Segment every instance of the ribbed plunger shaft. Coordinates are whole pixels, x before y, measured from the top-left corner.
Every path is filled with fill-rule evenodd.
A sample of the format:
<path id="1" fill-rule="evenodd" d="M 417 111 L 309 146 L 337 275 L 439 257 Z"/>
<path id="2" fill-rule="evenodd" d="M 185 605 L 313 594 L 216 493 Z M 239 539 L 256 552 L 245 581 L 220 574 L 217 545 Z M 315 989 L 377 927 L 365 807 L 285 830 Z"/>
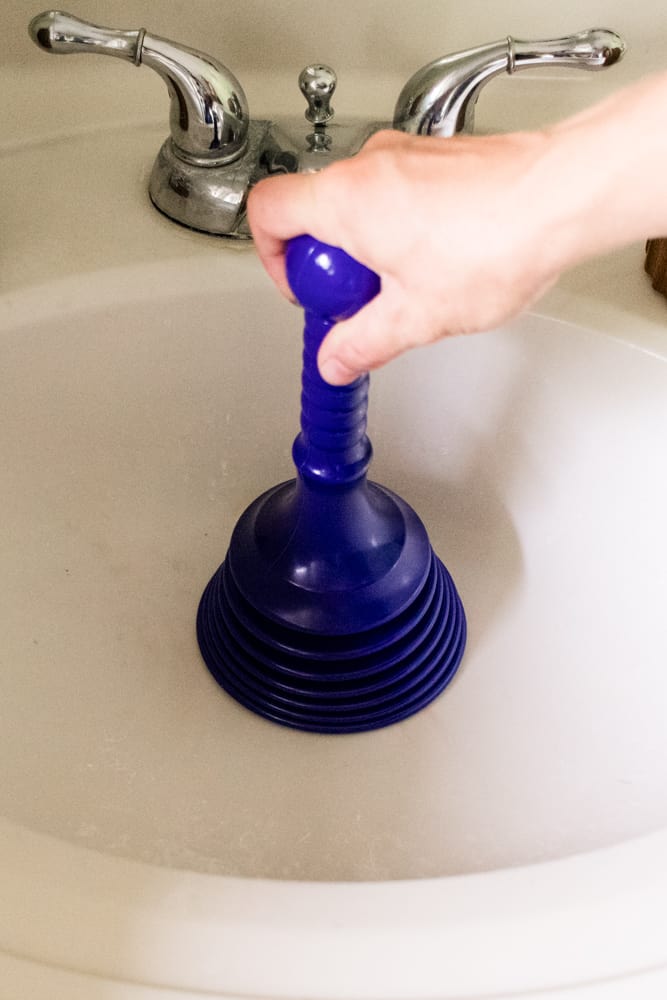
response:
<path id="1" fill-rule="evenodd" d="M 334 387 L 323 381 L 318 369 L 317 358 L 321 342 L 334 324 L 330 321 L 307 310 L 305 317 L 301 406 L 301 432 L 294 441 L 292 455 L 299 475 L 310 482 L 323 485 L 342 486 L 356 481 L 366 473 L 372 456 L 372 447 L 366 434 L 369 379 L 366 375 L 346 387 Z"/>

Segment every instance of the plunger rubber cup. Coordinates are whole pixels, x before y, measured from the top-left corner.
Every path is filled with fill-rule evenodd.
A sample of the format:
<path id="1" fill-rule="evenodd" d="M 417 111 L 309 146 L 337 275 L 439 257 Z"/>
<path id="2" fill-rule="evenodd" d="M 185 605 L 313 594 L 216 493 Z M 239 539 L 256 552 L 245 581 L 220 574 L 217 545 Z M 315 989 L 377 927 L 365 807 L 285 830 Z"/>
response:
<path id="1" fill-rule="evenodd" d="M 287 273 L 293 292 L 305 310 L 301 427 L 292 449 L 297 478 L 269 489 L 249 506 L 233 530 L 227 557 L 204 590 L 197 617 L 197 633 L 202 656 L 218 683 L 244 706 L 269 719 L 294 728 L 325 733 L 358 732 L 382 727 L 410 716 L 432 701 L 452 678 L 462 658 L 466 636 L 465 615 L 452 578 L 433 551 L 422 521 L 406 502 L 386 488 L 366 480 L 373 449 L 366 434 L 368 375 L 342 388 L 323 382 L 316 364 L 321 341 L 334 323 L 353 315 L 380 291 L 379 277 L 340 250 L 303 235 L 287 244 Z"/>

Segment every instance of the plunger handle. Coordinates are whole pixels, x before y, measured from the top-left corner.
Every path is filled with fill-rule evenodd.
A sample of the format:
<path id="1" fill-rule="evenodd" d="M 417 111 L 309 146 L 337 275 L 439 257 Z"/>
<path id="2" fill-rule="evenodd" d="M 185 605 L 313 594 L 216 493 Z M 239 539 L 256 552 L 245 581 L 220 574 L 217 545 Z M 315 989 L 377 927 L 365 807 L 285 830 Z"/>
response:
<path id="1" fill-rule="evenodd" d="M 287 244 L 286 259 L 287 277 L 294 295 L 307 312 L 329 321 L 330 325 L 341 320 L 350 318 L 380 292 L 380 279 L 377 274 L 356 260 L 341 249 L 322 242 L 309 235 L 303 235 L 291 239 Z"/>
<path id="2" fill-rule="evenodd" d="M 380 289 L 380 277 L 339 248 L 321 242 L 308 235 L 293 238 L 288 244 L 286 258 L 287 273 L 291 288 L 305 311 L 301 412 L 301 432 L 293 444 L 293 458 L 300 478 L 307 483 L 321 487 L 338 487 L 358 481 L 366 474 L 372 453 L 371 443 L 365 433 L 368 395 L 368 376 L 363 376 L 348 386 L 334 387 L 325 382 L 318 373 L 317 356 L 322 341 L 335 322 L 350 317 L 374 297 Z"/>

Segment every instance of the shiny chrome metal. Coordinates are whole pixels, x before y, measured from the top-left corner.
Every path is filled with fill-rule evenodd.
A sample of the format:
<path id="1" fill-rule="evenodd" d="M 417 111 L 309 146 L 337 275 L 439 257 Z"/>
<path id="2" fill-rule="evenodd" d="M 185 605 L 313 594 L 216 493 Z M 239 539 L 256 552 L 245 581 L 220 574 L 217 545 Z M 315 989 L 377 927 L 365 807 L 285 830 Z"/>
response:
<path id="1" fill-rule="evenodd" d="M 249 126 L 247 146 L 243 154 L 231 163 L 205 166 L 184 159 L 176 153 L 172 139 L 168 138 L 159 151 L 149 181 L 149 195 L 155 207 L 168 217 L 190 228 L 210 234 L 238 239 L 250 238 L 245 212 L 247 195 L 251 187 L 262 174 L 260 166 L 269 122 L 265 121 L 252 121 Z"/>
<path id="2" fill-rule="evenodd" d="M 266 122 L 251 127 L 246 97 L 240 83 L 225 66 L 203 53 L 149 33 L 145 29 L 119 30 L 97 26 L 60 11 L 53 10 L 37 15 L 30 24 L 29 33 L 39 47 L 52 54 L 94 53 L 108 55 L 151 68 L 164 79 L 170 96 L 170 136 L 159 151 L 149 182 L 149 196 L 159 210 L 181 224 L 210 233 L 245 238 L 249 235 L 244 221 L 246 194 L 258 167 L 260 138 L 266 130 Z"/>
<path id="3" fill-rule="evenodd" d="M 116 30 L 91 24 L 55 9 L 36 16 L 29 25 L 30 35 L 38 46 L 51 54 L 98 53 L 152 68 L 165 80 L 171 99 L 171 133 L 158 153 L 149 182 L 149 194 L 156 208 L 172 219 L 195 230 L 240 239 L 251 238 L 245 211 L 248 190 L 261 178 L 275 173 L 315 171 L 358 152 L 373 132 L 390 126 L 382 122 L 334 121 L 331 101 L 336 85 L 336 73 L 323 63 L 307 66 L 299 76 L 299 86 L 308 104 L 304 116 L 283 121 L 250 121 L 246 99 L 240 83 L 224 66 L 205 54 L 151 34 L 144 29 Z M 525 42 L 510 38 L 439 59 L 418 71 L 404 87 L 396 105 L 393 127 L 411 133 L 444 136 L 472 129 L 475 103 L 483 85 L 495 75 L 533 66 L 554 65 L 598 69 L 614 64 L 624 54 L 625 44 L 615 32 L 597 29 L 569 37 L 541 42 Z"/>
<path id="4" fill-rule="evenodd" d="M 393 127 L 409 133 L 445 137 L 473 130 L 475 106 L 481 90 L 490 79 L 504 72 L 511 74 L 521 69 L 539 66 L 560 66 L 591 70 L 603 69 L 618 62 L 625 52 L 625 44 L 619 35 L 607 29 L 592 29 L 567 37 L 543 41 L 521 41 L 508 36 L 504 40 L 445 56 L 423 67 L 406 84 L 398 98 L 393 119 Z"/>
<path id="5" fill-rule="evenodd" d="M 93 51 L 139 64 L 141 43 L 144 30 L 118 30 L 105 28 L 83 21 L 64 12 L 54 10 L 41 13 L 30 22 L 29 29 L 30 36 L 39 47 L 55 54 L 69 54 Z"/>
<path id="6" fill-rule="evenodd" d="M 337 82 L 336 73 L 329 67 L 322 64 L 313 64 L 304 68 L 298 79 L 299 87 L 308 104 L 305 114 L 306 119 L 315 125 L 322 125 L 327 123 L 334 117 L 334 110 L 330 104 Z"/>
<path id="7" fill-rule="evenodd" d="M 263 166 L 267 174 L 282 172 L 316 172 L 337 160 L 347 158 L 359 151 L 368 137 L 382 125 L 357 120 L 344 122 L 334 121 L 334 110 L 331 106 L 331 99 L 336 88 L 337 78 L 332 68 L 322 64 L 312 64 L 304 68 L 298 79 L 299 87 L 308 105 L 302 119 L 292 118 L 270 124 L 263 156 Z"/>
<path id="8" fill-rule="evenodd" d="M 189 163 L 213 166 L 219 166 L 236 160 L 245 150 L 247 142 L 249 115 L 245 94 L 238 80 L 221 64 L 199 52 L 176 45 L 164 39 L 145 33 L 141 50 L 141 64 L 154 69 L 166 82 L 171 96 L 170 117 L 171 135 L 175 153 Z"/>
<path id="9" fill-rule="evenodd" d="M 91 24 L 64 12 L 54 10 L 39 14 L 29 25 L 30 36 L 41 49 L 53 54 L 92 53 L 122 58 L 137 65 L 144 65 L 156 71 L 165 81 L 171 98 L 170 121 L 174 155 L 190 163 L 218 166 L 232 161 L 244 153 L 247 142 L 249 118 L 246 98 L 240 83 L 227 68 L 207 55 L 149 33 L 144 29 L 126 31 L 106 28 Z"/>
<path id="10" fill-rule="evenodd" d="M 311 125 L 303 117 L 286 119 L 270 123 L 262 159 L 262 166 L 266 174 L 294 172 L 310 173 L 318 171 L 338 160 L 347 158 L 356 154 L 374 131 L 388 127 L 387 123 L 358 120 L 331 122 L 326 125 Z"/>

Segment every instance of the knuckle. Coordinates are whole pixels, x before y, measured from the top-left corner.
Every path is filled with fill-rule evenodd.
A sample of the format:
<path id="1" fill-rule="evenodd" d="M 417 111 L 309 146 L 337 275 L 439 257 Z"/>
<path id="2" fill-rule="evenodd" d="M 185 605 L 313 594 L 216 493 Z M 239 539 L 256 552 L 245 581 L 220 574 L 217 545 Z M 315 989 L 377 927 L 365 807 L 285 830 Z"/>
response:
<path id="1" fill-rule="evenodd" d="M 352 370 L 366 371 L 373 366 L 374 359 L 363 338 L 352 336 L 345 339 L 339 346 L 338 355 L 343 363 Z"/>
<path id="2" fill-rule="evenodd" d="M 382 129 L 373 133 L 365 142 L 362 148 L 362 152 L 369 153 L 385 150 L 389 148 L 395 148 L 401 139 L 403 133 L 388 129 Z"/>

